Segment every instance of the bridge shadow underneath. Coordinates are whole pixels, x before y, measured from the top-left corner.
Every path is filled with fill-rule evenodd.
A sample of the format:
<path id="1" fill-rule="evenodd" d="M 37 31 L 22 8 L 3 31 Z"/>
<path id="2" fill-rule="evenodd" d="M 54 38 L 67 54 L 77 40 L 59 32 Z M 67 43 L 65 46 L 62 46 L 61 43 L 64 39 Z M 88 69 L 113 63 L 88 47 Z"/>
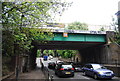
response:
<path id="1" fill-rule="evenodd" d="M 108 58 L 107 55 L 107 46 L 104 45 L 107 43 L 103 42 L 84 42 L 68 41 L 47 41 L 49 42 L 42 44 L 44 43 L 39 43 L 35 41 L 33 43 L 34 47 L 31 51 L 30 58 L 30 63 L 32 64 L 30 64 L 32 68 L 35 68 L 35 64 L 36 60 L 37 52 L 38 49 L 45 50 L 66 50 L 64 49 L 71 50 L 78 50 L 81 57 L 81 64 L 90 63 L 106 63 Z"/>

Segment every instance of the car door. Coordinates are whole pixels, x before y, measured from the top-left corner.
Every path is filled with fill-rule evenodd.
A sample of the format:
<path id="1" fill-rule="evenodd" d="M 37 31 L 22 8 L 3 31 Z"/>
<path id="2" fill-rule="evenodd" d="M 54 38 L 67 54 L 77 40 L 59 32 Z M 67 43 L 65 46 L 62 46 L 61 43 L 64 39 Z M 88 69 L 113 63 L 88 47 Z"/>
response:
<path id="1" fill-rule="evenodd" d="M 61 65 L 58 64 L 57 69 L 58 75 L 61 71 L 60 72 Z"/>
<path id="2" fill-rule="evenodd" d="M 87 75 L 90 75 L 91 71 L 90 73 L 90 65 L 85 66 L 87 67 L 86 72 Z"/>
<path id="3" fill-rule="evenodd" d="M 89 67 L 89 75 L 92 76 L 94 75 L 94 71 L 92 65 L 89 65 L 88 69 Z"/>
<path id="4" fill-rule="evenodd" d="M 84 70 L 87 75 L 89 75 L 89 65 L 85 65 Z"/>

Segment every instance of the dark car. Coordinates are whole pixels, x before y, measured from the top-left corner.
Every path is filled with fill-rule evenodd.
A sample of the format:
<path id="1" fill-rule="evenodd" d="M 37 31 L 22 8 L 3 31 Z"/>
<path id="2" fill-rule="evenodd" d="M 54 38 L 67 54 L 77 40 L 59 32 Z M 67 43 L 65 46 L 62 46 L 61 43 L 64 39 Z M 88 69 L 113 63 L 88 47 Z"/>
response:
<path id="1" fill-rule="evenodd" d="M 72 76 L 73 78 L 74 74 L 74 69 L 72 65 L 65 64 L 61 63 L 62 64 L 57 64 L 55 70 L 55 74 L 61 77 L 70 76 Z"/>
<path id="2" fill-rule="evenodd" d="M 75 72 L 82 72 L 82 66 L 80 65 L 73 65 L 75 70 Z"/>
<path id="3" fill-rule="evenodd" d="M 55 62 L 57 63 L 55 64 L 63 64 L 64 62 L 59 60 Z"/>
<path id="4" fill-rule="evenodd" d="M 103 66 L 104 65 L 98 64 L 87 64 L 82 68 L 84 75 L 88 75 L 94 77 L 95 79 L 102 78 L 106 78 L 111 79 L 115 76 L 114 75 L 113 71 L 110 70 Z"/>
<path id="5" fill-rule="evenodd" d="M 82 66 L 76 63 L 72 62 L 65 62 L 68 64 L 72 65 L 74 69 L 75 72 L 82 72 Z"/>
<path id="6" fill-rule="evenodd" d="M 55 65 L 56 66 L 55 62 L 49 62 L 48 64 L 48 68 L 51 69 L 55 69 Z"/>

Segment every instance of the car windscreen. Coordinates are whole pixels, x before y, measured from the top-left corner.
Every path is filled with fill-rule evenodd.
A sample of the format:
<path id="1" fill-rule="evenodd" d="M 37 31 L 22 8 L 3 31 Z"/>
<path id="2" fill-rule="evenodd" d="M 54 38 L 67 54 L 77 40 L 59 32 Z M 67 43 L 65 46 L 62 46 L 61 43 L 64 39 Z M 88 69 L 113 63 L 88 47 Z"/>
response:
<path id="1" fill-rule="evenodd" d="M 65 69 L 69 68 L 73 68 L 72 65 L 62 65 L 62 68 L 66 68 Z"/>
<path id="2" fill-rule="evenodd" d="M 94 67 L 92 68 L 96 70 L 97 69 L 105 69 L 107 68 L 103 66 L 98 64 L 92 65 Z"/>

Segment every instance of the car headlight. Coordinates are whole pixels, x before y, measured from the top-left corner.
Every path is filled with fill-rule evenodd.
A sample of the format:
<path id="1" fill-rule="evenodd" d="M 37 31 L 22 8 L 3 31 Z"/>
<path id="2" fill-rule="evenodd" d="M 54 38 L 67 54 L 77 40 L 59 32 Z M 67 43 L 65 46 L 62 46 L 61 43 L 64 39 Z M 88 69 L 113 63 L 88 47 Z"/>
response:
<path id="1" fill-rule="evenodd" d="M 97 72 L 100 74 L 105 74 L 102 72 Z"/>

